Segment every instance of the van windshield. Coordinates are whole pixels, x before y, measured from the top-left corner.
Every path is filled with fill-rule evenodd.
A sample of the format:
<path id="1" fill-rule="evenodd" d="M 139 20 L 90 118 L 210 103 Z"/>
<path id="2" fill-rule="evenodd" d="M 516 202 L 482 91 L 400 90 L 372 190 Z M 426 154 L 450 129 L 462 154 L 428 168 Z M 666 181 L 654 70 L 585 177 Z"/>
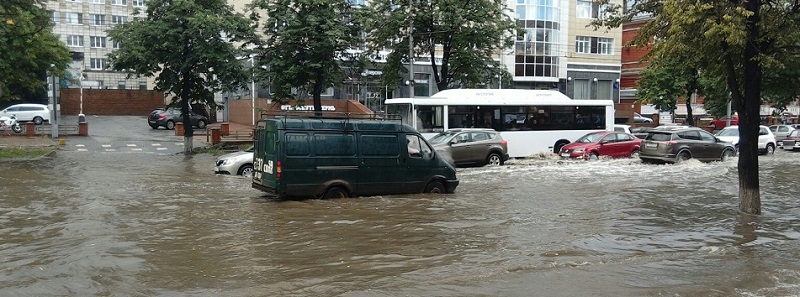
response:
<path id="1" fill-rule="evenodd" d="M 447 131 L 438 134 L 428 140 L 429 143 L 433 145 L 439 144 L 446 143 L 457 133 L 454 132 Z"/>

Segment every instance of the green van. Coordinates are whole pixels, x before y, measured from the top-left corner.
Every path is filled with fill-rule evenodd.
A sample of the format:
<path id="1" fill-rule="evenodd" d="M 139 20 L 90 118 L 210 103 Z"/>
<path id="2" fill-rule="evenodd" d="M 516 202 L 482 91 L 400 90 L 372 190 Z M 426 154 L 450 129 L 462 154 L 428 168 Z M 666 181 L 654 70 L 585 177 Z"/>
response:
<path id="1" fill-rule="evenodd" d="M 257 189 L 277 195 L 281 198 L 339 198 L 361 196 L 417 193 L 452 193 L 458 185 L 454 167 L 437 153 L 431 146 L 415 129 L 396 120 L 339 119 L 275 117 L 262 119 L 258 122 L 255 132 L 254 169 L 252 186 Z"/>

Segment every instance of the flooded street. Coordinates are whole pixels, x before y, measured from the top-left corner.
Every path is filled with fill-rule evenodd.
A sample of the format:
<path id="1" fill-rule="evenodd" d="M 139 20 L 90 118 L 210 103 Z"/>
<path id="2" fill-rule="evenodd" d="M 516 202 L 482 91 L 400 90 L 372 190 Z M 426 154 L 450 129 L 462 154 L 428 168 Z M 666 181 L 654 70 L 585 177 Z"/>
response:
<path id="1" fill-rule="evenodd" d="M 409 195 L 326 200 L 278 201 L 250 187 L 250 179 L 213 174 L 214 156 L 204 154 L 188 157 L 176 153 L 64 150 L 51 157 L 34 161 L 0 162 L 0 254 L 0 296 L 634 296 L 800 296 L 800 247 L 800 198 L 797 176 L 800 153 L 779 151 L 773 156 L 759 156 L 763 215 L 752 217 L 738 215 L 736 160 L 723 163 L 700 163 L 692 160 L 681 165 L 645 165 L 634 159 L 564 162 L 554 159 L 509 161 L 509 166 L 459 169 L 461 184 L 453 195 Z"/>

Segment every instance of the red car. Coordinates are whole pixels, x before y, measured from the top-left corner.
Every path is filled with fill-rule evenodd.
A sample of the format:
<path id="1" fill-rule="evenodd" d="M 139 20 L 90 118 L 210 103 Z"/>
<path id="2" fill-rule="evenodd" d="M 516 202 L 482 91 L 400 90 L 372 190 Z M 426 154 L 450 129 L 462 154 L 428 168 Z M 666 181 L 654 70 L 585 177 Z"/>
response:
<path id="1" fill-rule="evenodd" d="M 791 150 L 793 151 L 800 150 L 800 130 L 793 130 L 785 139 L 780 142 L 782 149 L 787 150 Z"/>
<path id="2" fill-rule="evenodd" d="M 614 158 L 635 156 L 639 153 L 642 140 L 628 133 L 603 131 L 590 133 L 585 135 L 574 142 L 566 145 L 561 148 L 559 155 L 563 158 L 592 159 L 596 159 L 600 156 L 608 156 Z"/>

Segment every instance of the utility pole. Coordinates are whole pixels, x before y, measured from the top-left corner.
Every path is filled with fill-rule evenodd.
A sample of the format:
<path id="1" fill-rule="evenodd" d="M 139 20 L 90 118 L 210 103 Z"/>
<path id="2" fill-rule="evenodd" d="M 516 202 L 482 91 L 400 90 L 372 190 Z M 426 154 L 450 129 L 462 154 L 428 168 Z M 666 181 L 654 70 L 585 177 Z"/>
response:
<path id="1" fill-rule="evenodd" d="M 413 6 L 412 0 L 408 0 L 409 10 L 408 16 L 409 18 L 408 39 L 409 37 L 409 85 L 408 83 L 410 98 L 415 98 L 414 89 L 414 59 L 413 54 L 414 56 L 413 45 L 413 13 L 412 4 Z"/>
<path id="2" fill-rule="evenodd" d="M 59 137 L 58 132 L 58 106 L 59 104 L 57 99 L 56 86 L 55 68 L 55 64 L 50 64 L 52 80 L 53 106 L 53 115 L 51 118 L 51 136 L 54 140 Z"/>

